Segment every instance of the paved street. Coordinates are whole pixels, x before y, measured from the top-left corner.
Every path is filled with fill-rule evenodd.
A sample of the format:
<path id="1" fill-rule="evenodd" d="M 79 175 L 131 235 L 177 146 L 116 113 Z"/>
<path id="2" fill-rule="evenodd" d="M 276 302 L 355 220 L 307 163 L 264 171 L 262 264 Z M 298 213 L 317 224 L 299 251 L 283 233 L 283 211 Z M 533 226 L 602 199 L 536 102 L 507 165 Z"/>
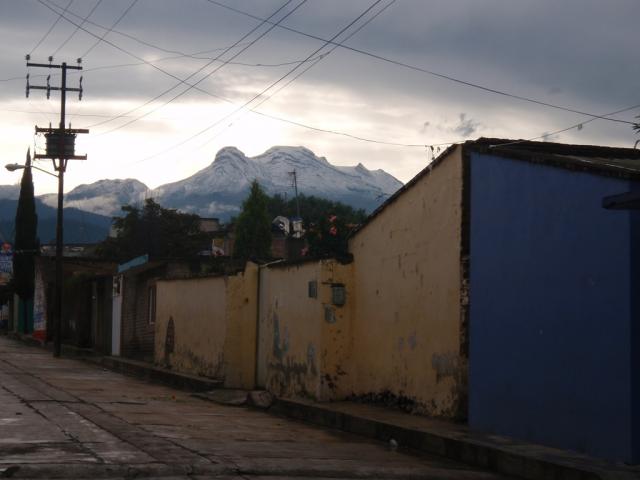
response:
<path id="1" fill-rule="evenodd" d="M 114 373 L 84 362 L 70 359 L 53 359 L 49 352 L 0 336 L 0 477 L 25 478 L 255 478 L 267 476 L 274 478 L 304 477 L 309 478 L 427 478 L 494 479 L 503 478 L 439 458 L 413 455 L 393 450 L 385 444 L 276 417 L 260 411 L 239 407 L 222 406 L 192 397 L 188 394 Z"/>

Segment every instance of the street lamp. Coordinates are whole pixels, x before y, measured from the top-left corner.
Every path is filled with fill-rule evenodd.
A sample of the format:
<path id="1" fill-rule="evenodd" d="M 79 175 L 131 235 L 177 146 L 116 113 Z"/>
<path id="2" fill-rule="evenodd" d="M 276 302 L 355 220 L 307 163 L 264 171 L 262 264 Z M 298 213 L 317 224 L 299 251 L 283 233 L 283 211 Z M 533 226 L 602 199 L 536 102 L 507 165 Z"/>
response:
<path id="1" fill-rule="evenodd" d="M 56 178 L 59 176 L 46 170 L 33 165 L 28 166 L 15 163 L 13 164 L 9 164 L 5 165 L 5 169 L 11 172 L 22 169 L 29 168 L 35 169 L 52 176 Z"/>
<path id="2" fill-rule="evenodd" d="M 54 342 L 54 356 L 59 357 L 61 353 L 62 319 L 63 277 L 63 183 L 63 178 L 62 171 L 57 175 L 33 165 L 23 165 L 15 163 L 5 165 L 6 169 L 11 172 L 22 169 L 28 168 L 32 168 L 53 176 L 57 178 L 59 186 L 58 193 L 57 223 L 56 234 L 56 247 L 55 268 L 56 272 L 55 289 L 55 299 Z"/>

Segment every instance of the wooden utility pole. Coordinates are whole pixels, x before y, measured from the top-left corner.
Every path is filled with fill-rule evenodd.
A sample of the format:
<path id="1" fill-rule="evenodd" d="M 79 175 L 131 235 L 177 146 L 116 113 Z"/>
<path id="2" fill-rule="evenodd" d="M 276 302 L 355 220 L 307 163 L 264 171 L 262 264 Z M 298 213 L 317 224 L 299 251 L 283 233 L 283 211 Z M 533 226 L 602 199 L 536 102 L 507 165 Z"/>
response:
<path id="1" fill-rule="evenodd" d="M 67 70 L 83 70 L 78 58 L 78 66 L 69 66 L 64 62 L 58 65 L 52 64 L 53 58 L 49 56 L 49 64 L 29 63 L 30 56 L 26 55 L 27 67 L 35 67 L 61 70 L 61 82 L 60 87 L 51 87 L 49 74 L 46 86 L 35 86 L 29 84 L 29 77 L 27 73 L 26 96 L 28 97 L 31 89 L 45 90 L 48 99 L 51 91 L 60 91 L 61 95 L 60 119 L 59 128 L 35 128 L 36 133 L 44 133 L 46 140 L 46 154 L 34 154 L 34 159 L 51 159 L 58 178 L 58 194 L 56 232 L 56 261 L 54 327 L 54 356 L 59 357 L 61 353 L 62 331 L 63 294 L 63 199 L 64 177 L 68 160 L 86 160 L 87 155 L 75 155 L 75 138 L 78 133 L 89 133 L 89 129 L 77 129 L 65 128 L 66 100 L 66 91 L 79 92 L 79 100 L 81 100 L 83 91 L 81 76 L 78 88 L 67 88 Z"/>

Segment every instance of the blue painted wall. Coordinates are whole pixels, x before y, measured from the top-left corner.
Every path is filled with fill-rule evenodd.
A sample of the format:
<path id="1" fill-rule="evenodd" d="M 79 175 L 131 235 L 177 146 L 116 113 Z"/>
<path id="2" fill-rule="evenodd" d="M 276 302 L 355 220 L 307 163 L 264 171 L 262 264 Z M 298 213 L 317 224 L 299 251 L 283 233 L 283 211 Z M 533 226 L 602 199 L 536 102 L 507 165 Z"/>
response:
<path id="1" fill-rule="evenodd" d="M 639 463 L 638 408 L 632 413 L 633 400 L 640 401 L 638 301 L 638 214 L 627 211 L 604 210 L 601 206 L 602 197 L 625 192 L 638 186 L 629 181 L 522 161 L 472 153 L 470 164 L 471 211 L 470 224 L 470 304 L 469 423 L 474 428 L 617 460 Z M 632 234 L 635 238 L 635 252 L 632 258 Z"/>

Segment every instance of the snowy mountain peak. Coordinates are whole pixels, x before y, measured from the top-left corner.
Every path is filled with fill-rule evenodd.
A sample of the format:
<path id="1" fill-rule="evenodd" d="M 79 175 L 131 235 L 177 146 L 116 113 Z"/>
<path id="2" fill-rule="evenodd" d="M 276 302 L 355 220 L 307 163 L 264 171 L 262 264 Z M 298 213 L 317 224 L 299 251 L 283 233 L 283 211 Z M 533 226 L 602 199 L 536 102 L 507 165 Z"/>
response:
<path id="1" fill-rule="evenodd" d="M 268 194 L 293 194 L 291 171 L 296 171 L 297 186 L 300 193 L 341 201 L 359 208 L 371 209 L 378 205 L 383 197 L 396 191 L 403 184 L 384 172 L 371 172 L 361 164 L 355 167 L 340 167 L 330 164 L 326 158 L 318 156 L 307 148 L 299 146 L 275 146 L 260 155 L 248 157 L 236 147 L 225 147 L 218 152 L 213 163 L 186 179 L 159 187 L 153 194 L 161 204 L 206 216 L 219 216 L 223 218 L 238 212 L 242 201 L 246 195 L 253 180 L 257 180 Z"/>
<path id="2" fill-rule="evenodd" d="M 110 217 L 120 215 L 122 205 L 138 205 L 142 203 L 149 193 L 149 188 L 141 182 L 135 179 L 105 179 L 89 184 L 82 184 L 65 194 L 64 202 L 66 207 L 72 207 Z M 45 204 L 55 208 L 57 204 L 57 194 L 47 194 L 40 197 Z"/>
<path id="3" fill-rule="evenodd" d="M 119 216 L 123 205 L 141 205 L 145 198 L 153 198 L 163 206 L 209 217 L 218 217 L 224 220 L 240 211 L 240 207 L 249 190 L 252 181 L 256 179 L 269 195 L 282 194 L 291 197 L 294 193 L 291 173 L 295 171 L 299 193 L 338 201 L 370 211 L 379 205 L 382 199 L 396 191 L 403 184 L 382 170 L 371 171 L 360 163 L 356 166 L 336 166 L 307 148 L 300 146 L 275 146 L 259 155 L 250 158 L 237 148 L 230 146 L 218 151 L 212 163 L 186 179 L 163 185 L 150 191 L 145 184 L 133 179 L 113 180 L 101 180 L 91 184 L 79 186 L 65 195 L 65 205 L 107 216 Z M 18 186 L 7 186 L 0 194 L 17 197 Z M 57 197 L 54 193 L 40 197 L 47 205 L 55 206 Z"/>
<path id="4" fill-rule="evenodd" d="M 235 159 L 244 160 L 247 158 L 244 153 L 237 148 L 233 146 L 229 146 L 223 148 L 219 150 L 215 157 L 214 162 L 223 161 L 233 160 Z"/>
<path id="5" fill-rule="evenodd" d="M 98 196 L 108 195 L 121 197 L 126 196 L 138 196 L 150 190 L 145 184 L 135 179 L 105 179 L 89 184 L 81 184 L 66 195 L 67 200 L 78 200 L 88 198 L 94 198 Z"/>

